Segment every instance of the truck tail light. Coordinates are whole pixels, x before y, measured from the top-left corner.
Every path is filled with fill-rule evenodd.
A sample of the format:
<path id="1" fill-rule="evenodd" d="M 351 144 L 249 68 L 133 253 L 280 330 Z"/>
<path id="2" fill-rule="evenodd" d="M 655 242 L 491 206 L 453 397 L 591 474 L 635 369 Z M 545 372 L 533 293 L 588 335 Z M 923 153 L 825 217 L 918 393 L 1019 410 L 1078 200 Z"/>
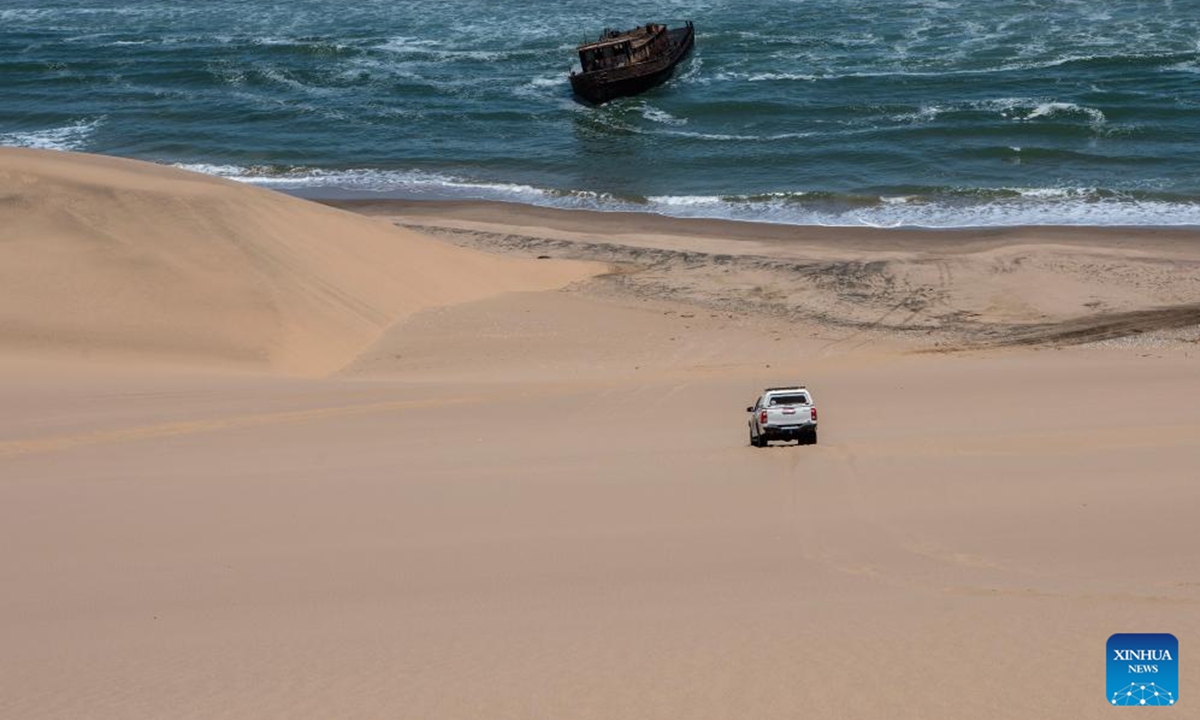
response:
<path id="1" fill-rule="evenodd" d="M 768 413 L 765 409 L 760 412 L 760 424 L 766 424 L 767 422 Z"/>
<path id="2" fill-rule="evenodd" d="M 818 416 L 817 409 L 814 405 L 811 409 L 811 418 L 813 422 L 816 422 Z"/>

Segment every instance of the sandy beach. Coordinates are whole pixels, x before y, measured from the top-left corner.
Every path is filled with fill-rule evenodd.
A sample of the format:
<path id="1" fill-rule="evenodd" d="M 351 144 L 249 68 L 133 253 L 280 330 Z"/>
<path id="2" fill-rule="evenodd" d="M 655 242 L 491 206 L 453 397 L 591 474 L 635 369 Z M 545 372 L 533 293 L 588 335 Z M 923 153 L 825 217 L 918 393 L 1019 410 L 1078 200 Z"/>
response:
<path id="1" fill-rule="evenodd" d="M 1173 632 L 1181 647 L 1180 718 L 1200 693 L 1200 666 L 1191 660 L 1200 623 L 1200 232 L 1192 229 L 1044 228 L 938 231 L 799 227 L 470 203 L 379 201 L 320 204 L 176 169 L 91 155 L 0 148 L 0 593 L 0 718 L 49 718 L 546 718 L 1069 719 L 1111 717 L 1104 684 L 1105 640 L 1116 632 Z M 765 386 L 806 382 L 822 412 L 820 445 L 749 447 L 745 408 Z"/>

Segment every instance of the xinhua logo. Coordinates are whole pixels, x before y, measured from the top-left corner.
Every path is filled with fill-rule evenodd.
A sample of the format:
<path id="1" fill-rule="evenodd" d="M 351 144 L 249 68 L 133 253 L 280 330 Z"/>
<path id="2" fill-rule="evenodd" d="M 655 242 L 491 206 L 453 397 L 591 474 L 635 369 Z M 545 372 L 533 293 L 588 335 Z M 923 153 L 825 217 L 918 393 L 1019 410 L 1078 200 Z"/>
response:
<path id="1" fill-rule="evenodd" d="M 1178 683 L 1178 640 L 1172 634 L 1114 634 L 1107 641 L 1107 690 L 1109 704 L 1119 706 L 1167 706 L 1176 704 L 1179 690 Z"/>

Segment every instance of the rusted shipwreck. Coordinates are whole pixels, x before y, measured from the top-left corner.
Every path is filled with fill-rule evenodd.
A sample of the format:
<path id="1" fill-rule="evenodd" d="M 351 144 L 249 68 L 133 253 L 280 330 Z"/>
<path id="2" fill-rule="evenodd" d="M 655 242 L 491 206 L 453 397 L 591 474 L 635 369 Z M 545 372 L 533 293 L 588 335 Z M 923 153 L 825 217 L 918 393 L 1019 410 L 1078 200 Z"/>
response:
<path id="1" fill-rule="evenodd" d="M 577 48 L 582 71 L 571 73 L 570 80 L 574 93 L 587 101 L 598 104 L 617 97 L 635 95 L 666 81 L 694 47 L 694 25 L 688 20 L 682 27 L 670 28 L 663 24 L 651 23 L 627 31 L 605 30 L 598 41 L 582 44 Z"/>

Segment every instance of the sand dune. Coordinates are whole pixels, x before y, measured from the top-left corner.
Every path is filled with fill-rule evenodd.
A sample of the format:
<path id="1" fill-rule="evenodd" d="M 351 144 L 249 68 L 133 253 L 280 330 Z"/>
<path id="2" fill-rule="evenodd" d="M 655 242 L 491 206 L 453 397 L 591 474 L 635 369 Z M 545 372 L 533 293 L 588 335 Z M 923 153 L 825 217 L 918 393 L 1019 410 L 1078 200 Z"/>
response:
<path id="1" fill-rule="evenodd" d="M 537 720 L 640 718 L 1110 719 L 1104 684 L 1105 639 L 1114 632 L 1173 632 L 1187 648 L 1200 631 L 1200 442 L 1195 232 L 1051 231 L 862 234 L 569 214 L 572 228 L 553 227 L 561 216 L 515 207 L 476 225 L 468 208 L 429 204 L 420 223 L 457 243 L 509 253 L 497 258 L 284 197 L 163 168 L 83 156 L 5 151 L 0 153 L 0 702 L 4 720 L 346 718 Z M 821 407 L 821 444 L 749 447 L 744 408 L 764 386 L 806 381 Z M 1000 342 L 965 352 L 928 352 L 927 328 L 960 341 L 995 331 Z M 546 291 L 605 265 L 529 260 L 541 253 L 626 264 L 620 271 Z M 1200 664 L 1182 660 L 1182 704 L 1194 700 Z M 79 363 L 79 352 L 126 355 L 123 363 Z M 325 373 L 313 379 L 262 370 Z"/>
<path id="2" fill-rule="evenodd" d="M 1200 548 L 1193 518 L 1200 503 L 1196 349 L 1183 343 L 1153 350 L 1081 348 L 914 355 L 809 337 L 811 327 L 719 316 L 667 302 L 597 297 L 587 290 L 516 294 L 419 313 L 386 334 L 348 378 L 198 376 L 0 366 L 0 474 L 0 634 L 0 717 L 33 719 L 475 718 L 537 720 L 637 718 L 1060 719 L 1111 718 L 1104 694 L 1104 641 L 1111 632 L 1172 631 L 1185 644 L 1200 631 Z M 748 447 L 743 409 L 760 387 L 797 380 L 809 382 L 823 410 L 821 445 Z M 1184 703 L 1200 681 L 1200 664 L 1182 661 Z"/>
<path id="3" fill-rule="evenodd" d="M 79 154 L 0 148 L 0 350 L 153 357 L 173 361 L 233 364 L 303 374 L 322 374 L 342 366 L 396 320 L 422 308 L 474 300 L 497 293 L 557 287 L 596 272 L 603 266 L 494 257 L 434 242 L 385 223 L 224 180 L 140 162 Z"/>

